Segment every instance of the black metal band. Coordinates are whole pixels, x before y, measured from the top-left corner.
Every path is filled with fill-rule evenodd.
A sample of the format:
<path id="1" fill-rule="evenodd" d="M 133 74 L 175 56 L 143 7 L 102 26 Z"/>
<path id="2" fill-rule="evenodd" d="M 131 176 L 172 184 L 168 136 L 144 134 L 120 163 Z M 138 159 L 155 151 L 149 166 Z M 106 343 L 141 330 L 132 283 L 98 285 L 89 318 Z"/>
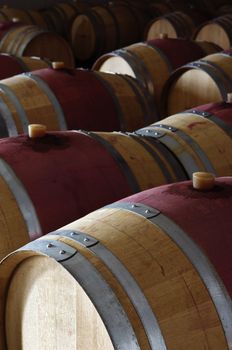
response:
<path id="1" fill-rule="evenodd" d="M 204 60 L 200 60 L 187 64 L 185 67 L 200 69 L 208 74 L 214 80 L 220 91 L 224 99 L 227 100 L 227 93 L 232 91 L 232 82 L 231 80 L 220 67 L 213 63 L 209 61 Z"/>
<path id="2" fill-rule="evenodd" d="M 111 97 L 113 101 L 115 107 L 121 130 L 127 130 L 124 119 L 124 115 L 120 104 L 116 95 L 115 94 L 114 90 L 109 82 L 106 80 L 101 76 L 101 72 L 100 71 L 99 75 L 97 71 L 91 71 L 94 75 L 100 82 L 105 88 Z"/>
<path id="3" fill-rule="evenodd" d="M 147 137 L 151 137 L 157 139 L 167 147 L 177 158 L 184 168 L 186 173 L 191 180 L 192 174 L 197 171 L 201 171 L 193 156 L 189 153 L 187 148 L 180 143 L 178 139 L 182 140 L 186 144 L 193 149 L 193 151 L 198 157 L 201 161 L 207 171 L 214 173 L 216 173 L 211 163 L 208 159 L 204 152 L 196 142 L 188 135 L 174 127 L 162 124 L 156 124 L 149 128 L 144 128 L 136 131 L 136 133 Z M 179 137 L 177 139 L 171 134 L 175 134 Z M 169 129 L 169 132 L 165 131 Z"/>
<path id="4" fill-rule="evenodd" d="M 174 172 L 177 177 L 177 181 L 183 181 L 188 179 L 188 177 L 180 163 L 173 155 L 168 149 L 168 148 L 163 145 L 160 141 L 156 139 L 156 140 L 151 137 L 145 137 L 141 135 L 134 133 L 136 134 L 129 134 L 136 142 L 140 143 L 143 147 L 152 157 L 158 165 L 164 176 L 166 180 L 166 183 L 172 183 L 173 179 L 168 169 L 165 164 L 159 156 L 157 152 L 155 152 L 153 148 L 146 143 L 145 140 L 155 147 L 164 157 L 168 162 L 168 163 L 172 168 Z"/>
<path id="5" fill-rule="evenodd" d="M 116 34 L 116 47 L 119 47 L 120 43 L 120 32 L 118 24 L 118 22 L 114 13 L 110 8 L 110 6 L 106 5 L 108 6 L 101 5 L 101 7 L 104 7 L 111 16 L 113 20 L 115 28 Z"/>
<path id="6" fill-rule="evenodd" d="M 232 82 L 227 75 L 226 77 L 225 74 L 221 74 L 221 71 L 217 68 L 211 64 L 210 66 L 206 61 L 202 60 L 200 60 L 198 61 L 191 62 L 177 69 L 172 73 L 164 87 L 161 98 L 161 108 L 163 115 L 167 115 L 167 96 L 169 96 L 170 87 L 172 86 L 173 82 L 175 82 L 177 78 L 178 78 L 182 75 L 181 74 L 189 70 L 190 69 L 199 69 L 203 71 L 209 75 L 214 81 L 218 87 L 222 96 L 225 101 L 227 100 L 227 94 L 232 91 Z"/>
<path id="7" fill-rule="evenodd" d="M 191 147 L 201 160 L 205 167 L 206 167 L 207 171 L 211 172 L 215 174 L 216 173 L 214 168 L 204 151 L 203 151 L 198 143 L 190 136 L 183 131 L 169 125 L 161 124 L 156 124 L 155 126 L 162 129 L 171 131 L 172 132 L 176 134 Z"/>
<path id="8" fill-rule="evenodd" d="M 220 16 L 220 17 L 215 19 L 214 21 L 213 19 L 213 23 L 215 23 L 221 26 L 225 31 L 229 38 L 230 44 L 232 43 L 232 33 L 231 24 L 231 20 L 230 20 L 224 16 Z"/>
<path id="9" fill-rule="evenodd" d="M 168 57 L 162 50 L 163 49 L 158 48 L 155 44 L 154 46 L 151 41 L 147 41 L 149 42 L 146 42 L 146 45 L 150 47 L 157 52 L 158 52 L 158 53 L 161 57 L 164 62 L 165 62 L 169 72 L 170 75 L 173 70 L 173 67 Z"/>
<path id="10" fill-rule="evenodd" d="M 120 49 L 115 51 L 114 53 L 123 58 L 129 65 L 133 71 L 135 75 L 136 79 L 138 79 L 152 96 L 154 95 L 154 88 L 150 73 L 149 72 L 146 66 L 140 57 L 139 57 L 133 52 L 125 48 L 126 49 Z"/>
<path id="11" fill-rule="evenodd" d="M 154 96 L 150 95 L 150 94 L 146 89 L 139 79 L 135 79 L 127 75 L 120 75 L 120 77 L 126 81 L 130 86 L 134 92 L 136 96 L 136 99 L 139 103 L 142 108 L 143 114 L 144 125 L 148 125 L 160 119 L 158 113 L 155 103 Z M 140 89 L 136 86 L 135 88 L 135 84 L 138 85 Z M 141 89 L 142 95 L 141 94 L 139 90 Z M 134 80 L 134 82 L 131 81 Z"/>
<path id="12" fill-rule="evenodd" d="M 94 29 L 94 35 L 96 36 L 95 41 L 95 46 L 93 54 L 94 58 L 96 55 L 97 57 L 104 52 L 104 34 L 105 28 L 104 23 L 102 19 L 96 11 L 92 10 L 91 11 L 87 11 L 82 14 L 83 15 L 89 18 L 89 19 L 93 25 Z"/>
<path id="13" fill-rule="evenodd" d="M 175 13 L 168 14 L 165 16 L 163 17 L 165 18 L 173 25 L 176 32 L 178 38 L 188 38 L 191 36 L 191 32 L 186 29 L 188 29 L 186 26 L 186 21 L 182 18 L 184 17 L 180 17 L 179 14 L 174 12 Z"/>
<path id="14" fill-rule="evenodd" d="M 82 133 L 92 138 L 101 144 L 113 158 L 121 169 L 133 193 L 135 193 L 141 191 L 140 187 L 132 171 L 122 156 L 109 142 L 104 139 L 99 135 L 93 132 L 90 132 L 81 130 L 81 134 Z"/>
<path id="15" fill-rule="evenodd" d="M 164 157 L 168 162 L 172 169 L 177 179 L 177 181 L 184 181 L 189 179 L 189 177 L 183 165 L 173 152 L 171 152 L 169 148 L 167 146 L 157 139 L 147 136 L 146 137 L 146 138 L 150 144 L 154 145 L 158 150 Z"/>
<path id="16" fill-rule="evenodd" d="M 117 202 L 105 207 L 106 208 L 124 209 L 132 212 L 135 214 L 141 215 L 150 221 L 150 222 L 159 227 L 174 241 L 192 263 L 194 267 L 198 272 L 207 289 L 218 312 L 225 334 L 229 347 L 232 342 L 232 301 L 223 283 L 208 258 L 202 250 L 189 236 L 185 231 L 174 222 L 155 208 L 138 203 Z"/>

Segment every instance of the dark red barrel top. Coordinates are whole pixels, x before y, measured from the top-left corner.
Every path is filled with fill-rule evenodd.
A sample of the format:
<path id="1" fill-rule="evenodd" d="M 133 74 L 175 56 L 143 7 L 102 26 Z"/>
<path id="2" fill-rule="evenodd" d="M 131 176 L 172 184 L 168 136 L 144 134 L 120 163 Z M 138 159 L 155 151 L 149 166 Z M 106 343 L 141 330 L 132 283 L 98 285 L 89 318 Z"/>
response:
<path id="1" fill-rule="evenodd" d="M 229 125 L 231 125 L 232 127 L 232 103 L 220 102 L 216 103 L 211 103 L 203 105 L 198 106 L 191 109 L 189 111 L 195 110 L 201 112 L 207 112 L 214 115 L 215 116 L 222 120 Z"/>
<path id="2" fill-rule="evenodd" d="M 23 24 L 23 23 L 19 21 L 16 22 L 12 21 L 3 21 L 5 22 L 0 22 L 0 39 L 2 39 L 2 38 L 7 32 L 16 27 L 24 25 Z"/>
<path id="3" fill-rule="evenodd" d="M 9 164 L 23 184 L 27 191 L 35 207 L 42 229 L 43 234 L 67 224 L 88 213 L 102 206 L 129 195 L 133 193 L 128 184 L 119 166 L 102 145 L 93 139 L 79 132 L 73 132 L 49 132 L 44 138 L 32 139 L 24 135 L 0 140 L 0 156 Z M 32 239 L 36 236 L 32 234 Z"/>
<path id="4" fill-rule="evenodd" d="M 174 184 L 161 186 L 156 188 L 144 191 L 124 199 L 121 201 L 126 202 L 141 203 L 157 209 L 163 214 L 172 220 L 184 230 L 202 250 L 207 256 L 214 266 L 231 296 L 232 296 L 232 219 L 232 177 L 225 177 L 223 178 L 217 178 L 214 189 L 207 191 L 200 191 L 193 189 L 191 181 L 182 182 Z"/>
<path id="5" fill-rule="evenodd" d="M 92 71 L 80 69 L 74 70 L 63 69 L 59 70 L 55 70 L 51 68 L 34 71 L 33 74 L 39 77 L 48 84 L 58 100 L 63 110 L 65 117 L 68 129 L 82 129 L 96 131 L 107 131 L 120 130 L 121 128 L 116 105 L 114 99 L 107 88 L 96 76 L 96 74 Z"/>
<path id="6" fill-rule="evenodd" d="M 21 73 L 25 72 L 25 70 L 19 60 L 15 57 L 10 55 L 4 54 L 0 54 L 0 80 L 8 78 Z"/>
<path id="7" fill-rule="evenodd" d="M 159 49 L 167 58 L 173 70 L 183 65 L 192 61 L 197 60 L 205 56 L 206 54 L 202 48 L 196 42 L 188 40 L 182 39 L 168 38 L 163 39 L 155 39 L 147 41 L 147 44 Z"/>

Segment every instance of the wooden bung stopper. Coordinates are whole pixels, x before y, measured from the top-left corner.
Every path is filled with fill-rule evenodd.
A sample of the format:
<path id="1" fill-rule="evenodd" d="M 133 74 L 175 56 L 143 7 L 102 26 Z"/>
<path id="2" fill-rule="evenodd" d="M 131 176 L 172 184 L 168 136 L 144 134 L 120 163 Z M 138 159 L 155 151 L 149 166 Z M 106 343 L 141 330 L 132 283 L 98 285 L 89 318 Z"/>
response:
<path id="1" fill-rule="evenodd" d="M 16 17 L 13 17 L 12 20 L 12 22 L 16 23 L 21 21 L 20 20 L 20 19 Z"/>
<path id="2" fill-rule="evenodd" d="M 47 128 L 45 125 L 41 124 L 31 124 L 29 125 L 28 126 L 28 136 L 31 138 L 40 138 L 45 136 Z"/>
<path id="3" fill-rule="evenodd" d="M 167 39 L 168 38 L 168 34 L 166 33 L 160 33 L 159 36 L 160 39 Z"/>
<path id="4" fill-rule="evenodd" d="M 232 103 L 232 91 L 231 93 L 227 93 L 227 103 Z"/>
<path id="5" fill-rule="evenodd" d="M 56 70 L 65 68 L 65 66 L 64 62 L 60 61 L 56 61 L 58 62 L 52 62 L 52 68 Z"/>
<path id="6" fill-rule="evenodd" d="M 215 184 L 215 177 L 212 173 L 204 172 L 194 172 L 192 176 L 193 188 L 199 190 L 209 190 L 213 188 Z"/>

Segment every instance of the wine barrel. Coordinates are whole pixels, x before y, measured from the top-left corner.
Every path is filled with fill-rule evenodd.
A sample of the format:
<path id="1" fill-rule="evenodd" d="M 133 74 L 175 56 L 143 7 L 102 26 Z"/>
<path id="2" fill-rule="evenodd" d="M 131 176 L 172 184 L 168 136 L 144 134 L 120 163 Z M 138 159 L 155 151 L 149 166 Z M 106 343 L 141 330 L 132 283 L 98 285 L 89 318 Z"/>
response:
<path id="1" fill-rule="evenodd" d="M 0 80 L 25 72 L 41 69 L 46 68 L 52 65 L 52 63 L 47 59 L 36 57 L 18 57 L 13 55 L 1 53 L 0 56 Z"/>
<path id="2" fill-rule="evenodd" d="M 153 18 L 156 17 L 161 17 L 173 11 L 171 5 L 166 2 L 155 2 L 157 3 L 151 2 L 149 5 L 149 9 L 151 14 Z"/>
<path id="3" fill-rule="evenodd" d="M 116 130 L 133 131 L 142 126 L 148 125 L 157 118 L 154 112 L 153 105 L 149 105 L 146 92 L 137 80 L 121 75 L 116 75 L 79 69 L 76 70 L 48 68 L 19 75 L 1 81 L 1 87 L 0 96 L 3 101 L 0 105 L 1 117 L 1 123 L 4 127 L 1 134 L 1 137 L 13 136 L 27 131 L 28 124 L 40 123 L 45 124 L 49 130 L 57 130 L 78 129 L 112 131 Z"/>
<path id="4" fill-rule="evenodd" d="M 220 12 L 220 7 L 227 3 L 227 1 L 225 0 L 194 0 L 194 4 L 199 10 L 204 11 L 209 14 L 213 18 L 217 17 Z"/>
<path id="5" fill-rule="evenodd" d="M 109 72 L 129 75 L 141 81 L 150 94 L 150 100 L 154 99 L 157 106 L 159 106 L 161 94 L 165 83 L 173 70 L 187 63 L 211 53 L 221 50 L 213 44 L 204 42 L 197 42 L 181 39 L 176 39 L 167 38 L 163 39 L 156 39 L 141 43 L 137 43 L 101 56 L 95 63 L 91 69 L 103 72 Z"/>
<path id="6" fill-rule="evenodd" d="M 119 46 L 119 34 L 118 25 L 114 14 L 108 6 L 93 6 L 90 10 L 76 16 L 72 24 L 71 29 L 71 37 L 72 47 L 76 58 L 80 61 L 83 61 L 94 58 L 93 59 L 106 52 L 113 50 Z"/>
<path id="7" fill-rule="evenodd" d="M 59 3 L 56 5 L 48 8 L 42 11 L 41 12 L 42 15 L 47 24 L 49 30 L 56 32 L 58 34 L 67 38 L 69 37 L 69 33 L 70 27 L 72 21 L 75 17 L 78 14 L 84 11 L 89 7 L 83 3 L 75 4 L 70 2 L 68 3 Z"/>
<path id="8" fill-rule="evenodd" d="M 1 189 L 0 208 L 1 233 L 0 248 L 0 257 L 4 256 L 9 252 L 45 233 L 58 228 L 102 206 L 139 191 L 162 184 L 185 180 L 187 176 L 176 158 L 158 141 L 150 140 L 140 136 L 113 132 L 113 133 L 74 131 L 65 132 L 47 132 L 44 137 L 31 138 L 25 135 L 0 140 L 0 185 Z"/>
<path id="9" fill-rule="evenodd" d="M 232 251 L 231 234 L 232 178 L 217 178 L 214 187 L 206 192 L 193 189 L 191 182 L 183 182 L 145 191 L 103 208 L 46 236 L 23 247 L 6 258 L 0 265 L 1 291 L 1 348 L 7 342 L 9 349 L 16 349 L 23 343 L 24 350 L 49 348 L 54 349 L 58 343 L 66 349 L 77 349 L 76 340 L 78 338 L 78 348 L 95 350 L 106 349 L 138 350 L 159 349 L 186 349 L 193 350 L 207 348 L 214 350 L 226 350 L 230 348 L 232 316 L 231 299 L 232 294 L 231 281 L 231 257 Z"/>
<path id="10" fill-rule="evenodd" d="M 23 23 L 29 25 L 35 24 L 33 19 L 29 11 L 17 8 L 13 8 L 5 6 L 4 6 L 0 8 L 0 12 L 3 17 L 8 21 L 14 19 L 12 18 L 16 18 L 19 20 Z"/>
<path id="11" fill-rule="evenodd" d="M 227 94 L 232 91 L 232 58 L 230 53 L 223 52 L 221 53 L 216 53 L 205 57 L 201 60 L 190 63 L 179 68 L 171 74 L 163 90 L 162 103 L 164 115 L 169 115 L 191 108 L 195 106 L 212 102 L 218 102 L 222 100 L 227 100 Z"/>
<path id="12" fill-rule="evenodd" d="M 64 61 L 67 67 L 74 67 L 74 59 L 73 54 L 70 47 L 66 41 L 61 37 L 54 33 L 47 31 L 36 26 L 27 26 L 22 25 L 11 28 L 9 31 L 5 31 L 5 32 L 1 39 L 0 44 L 0 52 L 9 53 L 19 56 L 32 56 L 45 57 L 53 61 Z"/>
<path id="13" fill-rule="evenodd" d="M 221 123 L 221 126 L 225 128 L 223 129 L 229 132 L 229 125 L 232 126 L 232 120 L 231 116 L 232 112 L 232 106 L 231 102 L 227 102 L 223 101 L 222 102 L 214 103 L 210 103 L 205 105 L 197 106 L 187 112 L 194 113 L 195 113 L 204 117 L 216 120 L 217 118 L 217 124 Z M 219 120 L 220 118 L 221 122 Z"/>
<path id="14" fill-rule="evenodd" d="M 205 171 L 213 173 L 219 176 L 231 176 L 232 166 L 232 150 L 231 146 L 232 138 L 232 121 L 228 122 L 223 113 L 214 115 L 211 113 L 201 112 L 201 107 L 192 110 L 180 113 L 164 119 L 160 122 L 155 123 L 145 128 L 136 131 L 137 134 L 143 135 L 157 139 L 175 155 L 183 167 L 190 178 L 194 172 Z"/>
<path id="15" fill-rule="evenodd" d="M 221 6 L 218 8 L 218 13 L 223 16 L 223 15 L 227 15 L 228 13 L 232 13 L 232 5 L 230 4 L 225 4 Z"/>
<path id="16" fill-rule="evenodd" d="M 165 33 L 171 38 L 183 38 L 187 39 L 191 38 L 196 26 L 192 17 L 192 16 L 180 11 L 175 11 L 163 16 L 153 19 L 148 25 L 145 31 L 146 40 L 151 40 L 159 37 L 161 33 Z"/>
<path id="17" fill-rule="evenodd" d="M 40 12 L 31 10 L 27 10 L 23 9 L 6 7 L 5 6 L 1 8 L 0 9 L 0 15 L 2 19 L 7 21 L 16 20 L 16 19 L 20 21 L 21 23 L 29 25 L 36 25 L 42 28 L 48 29 L 47 28 L 47 24 Z"/>
<path id="18" fill-rule="evenodd" d="M 232 17 L 231 13 L 226 15 L 215 18 L 212 20 L 202 24 L 203 25 L 199 26 L 194 34 L 194 39 L 197 40 L 204 40 L 212 42 L 218 45 L 224 49 L 229 49 L 232 45 L 232 34 L 231 29 L 232 21 Z"/>
<path id="19" fill-rule="evenodd" d="M 3 38 L 6 32 L 13 28 L 19 27 L 19 26 L 23 24 L 17 19 L 15 21 L 15 19 L 11 21 L 8 20 L 4 21 L 0 21 L 0 41 Z"/>

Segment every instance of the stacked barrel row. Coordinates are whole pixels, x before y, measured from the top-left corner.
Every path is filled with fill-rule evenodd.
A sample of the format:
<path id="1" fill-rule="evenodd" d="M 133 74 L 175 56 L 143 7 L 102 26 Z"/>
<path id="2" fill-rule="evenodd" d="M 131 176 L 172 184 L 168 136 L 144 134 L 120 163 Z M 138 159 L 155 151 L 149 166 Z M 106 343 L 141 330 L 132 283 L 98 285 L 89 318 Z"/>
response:
<path id="1" fill-rule="evenodd" d="M 182 106 L 178 100 L 179 88 L 186 83 L 173 83 L 181 71 L 193 66 L 193 72 L 201 72 L 206 81 L 202 87 L 193 82 L 197 87 L 196 93 L 203 96 L 206 88 L 212 101 L 227 98 L 230 88 L 230 56 L 225 53 L 215 53 L 220 49 L 213 44 L 166 38 L 131 45 L 103 56 L 95 64 L 92 70 L 74 69 L 71 63 L 53 62 L 53 57 L 40 60 L 3 54 L 0 58 L 12 63 L 17 73 L 17 63 L 25 73 L 0 81 L 0 88 L 0 145 L 0 258 L 4 257 L 15 249 L 20 249 L 4 259 L 0 265 L 0 349 L 45 350 L 111 350 L 191 349 L 230 350 L 232 329 L 231 286 L 231 223 L 230 216 L 232 180 L 232 104 L 225 102 L 209 104 L 185 111 L 201 100 L 195 100 L 190 88 Z M 204 172 L 202 182 L 210 186 L 196 191 L 189 180 L 195 172 Z M 225 73 L 219 67 L 216 80 L 214 76 L 222 56 L 228 59 L 223 65 Z M 54 12 L 45 11 L 47 17 L 56 24 Z M 88 11 L 81 20 L 81 24 L 92 18 Z M 27 136 L 28 125 L 43 122 L 49 131 L 41 126 L 30 125 Z M 217 179 L 215 185 L 210 184 L 214 176 L 225 176 Z M 135 9 L 141 10 L 139 3 L 135 1 Z M 63 27 L 59 21 L 57 30 L 63 31 Z M 170 116 L 163 120 L 164 111 Z"/>
<path id="2" fill-rule="evenodd" d="M 6 21 L 18 19 L 23 24 L 30 27 L 36 25 L 45 31 L 48 30 L 56 33 L 64 37 L 70 44 L 78 61 L 82 62 L 89 59 L 94 58 L 105 52 L 118 48 L 131 43 L 136 42 L 142 39 L 144 28 L 148 20 L 148 16 L 145 11 L 138 10 L 136 6 L 130 5 L 122 1 L 103 6 L 103 5 L 92 6 L 82 3 L 62 3 L 50 8 L 39 12 L 22 10 L 3 7 L 0 11 L 0 17 L 2 21 Z M 14 37 L 20 35 L 14 32 Z M 23 30 L 28 31 L 28 27 Z"/>
<path id="3" fill-rule="evenodd" d="M 1 166 L 1 183 L 2 189 L 1 204 L 2 222 L 4 227 L 1 231 L 2 250 L 3 254 L 32 238 L 57 228 L 101 206 L 130 194 L 159 185 L 191 178 L 193 172 L 200 171 L 207 171 L 220 176 L 230 176 L 232 171 L 231 121 L 228 117 L 228 112 L 232 105 L 225 103 L 215 107 L 215 113 L 206 113 L 205 108 L 201 112 L 192 111 L 175 115 L 132 133 L 112 132 L 114 133 L 81 131 L 51 132 L 41 138 L 30 138 L 26 135 L 1 139 L 0 144 Z M 15 224 L 17 228 L 18 236 L 15 235 Z"/>
<path id="4" fill-rule="evenodd" d="M 174 11 L 165 15 L 155 18 L 149 22 L 146 28 L 145 35 L 146 40 L 150 40 L 159 37 L 160 33 L 165 33 L 171 38 L 185 38 L 208 41 L 213 43 L 224 49 L 229 49 L 232 45 L 232 37 L 231 33 L 232 19 L 232 7 L 228 7 L 226 12 L 220 15 L 216 14 L 213 18 L 207 17 L 204 13 L 200 13 L 195 10 L 187 11 Z"/>
<path id="5" fill-rule="evenodd" d="M 92 71 L 80 69 L 67 69 L 60 63 L 51 64 L 46 60 L 45 64 L 50 64 L 49 68 L 19 75 L 1 81 L 1 88 L 0 95 L 2 102 L 0 106 L 1 114 L 1 137 L 14 136 L 19 133 L 26 132 L 28 124 L 43 123 L 47 125 L 48 130 L 55 130 L 78 129 L 109 131 L 117 130 L 128 131 L 133 131 L 160 119 L 160 99 L 163 88 L 172 71 L 186 63 L 199 59 L 207 53 L 218 51 L 216 47 L 208 43 L 191 41 L 180 39 L 159 39 L 144 43 L 139 43 L 104 56 L 97 61 Z M 13 68 L 20 59 L 11 56 L 1 55 L 0 59 L 3 74 L 7 74 L 3 64 L 9 61 L 8 66 Z M 110 74 L 110 71 L 116 73 L 121 74 Z M 176 55 L 176 51 L 181 53 Z"/>
<path id="6" fill-rule="evenodd" d="M 0 341 L 2 349 L 52 349 L 65 346 L 69 350 L 77 349 L 76 339 L 83 349 L 155 349 L 159 346 L 172 350 L 187 346 L 190 350 L 195 350 L 207 346 L 214 350 L 229 348 L 232 319 L 231 306 L 231 221 L 232 177 L 218 178 L 214 187 L 201 191 L 193 188 L 191 182 L 168 185 L 145 191 L 110 205 L 88 215 L 21 248 L 4 259 L 0 265 L 1 336 Z M 169 137 L 186 143 L 186 151 L 190 156 L 186 164 L 191 164 L 191 151 L 200 162 L 200 156 L 208 149 L 207 156 L 217 173 L 232 174 L 231 139 L 215 121 L 218 117 L 217 111 L 211 121 L 195 115 L 174 116 L 162 121 L 162 125 L 153 125 L 147 129 L 149 136 L 140 137 L 135 135 L 73 132 L 48 133 L 44 138 L 32 139 L 22 136 L 0 141 L 2 162 L 1 217 L 6 231 L 1 230 L 1 242 L 3 255 L 14 246 L 29 241 L 28 230 L 32 230 L 30 240 L 40 236 L 40 225 L 47 227 L 62 226 L 65 212 L 69 221 L 78 204 L 83 209 L 86 201 L 105 196 L 110 182 L 116 193 L 122 189 L 119 184 L 115 166 L 111 167 L 104 156 L 104 149 L 118 161 L 122 170 L 123 162 L 116 150 L 135 151 L 136 155 L 130 154 L 127 166 L 131 167 L 131 162 L 138 162 L 134 174 L 140 181 L 152 173 L 154 179 L 156 174 L 145 158 L 139 159 L 138 145 L 146 144 L 143 153 L 152 147 L 158 153 Z M 168 130 L 165 136 L 160 134 L 161 144 L 154 141 L 162 129 Z M 133 181 L 124 165 L 124 177 Z M 172 117 L 179 128 L 172 129 Z M 94 187 L 90 187 L 90 179 L 96 180 Z M 104 181 L 101 195 L 96 193 Z M 180 143 L 176 154 L 181 158 Z M 219 156 L 223 151 L 224 167 Z M 94 158 L 90 157 L 91 142 Z M 100 177 L 96 177 L 95 170 L 99 172 Z M 191 146 L 186 139 L 192 139 Z M 23 163 L 26 158 L 27 170 Z M 173 170 L 178 171 L 175 163 Z M 81 195 L 81 191 L 90 191 Z M 20 185 L 20 178 L 25 186 Z"/>
<path id="7" fill-rule="evenodd" d="M 183 2 L 165 3 L 147 3 L 124 1 L 116 1 L 100 5 L 90 6 L 90 4 L 81 2 L 75 3 L 62 3 L 55 6 L 38 12 L 4 7 L 0 9 L 0 17 L 2 21 L 6 21 L 18 19 L 25 27 L 20 29 L 16 27 L 4 44 L 6 45 L 0 50 L 9 50 L 9 40 L 18 40 L 24 36 L 35 36 L 36 29 L 34 25 L 40 27 L 40 31 L 51 32 L 63 37 L 71 47 L 76 60 L 76 64 L 88 66 L 98 57 L 104 53 L 138 42 L 144 39 L 149 40 L 159 37 L 160 33 L 166 33 L 171 37 L 191 38 L 199 25 L 212 18 L 212 14 L 198 8 L 197 3 L 192 7 Z M 209 37 L 205 36 L 203 40 L 215 42 L 213 38 L 215 32 L 209 27 Z M 218 37 L 222 37 L 228 47 L 228 40 L 224 36 L 219 33 Z M 216 44 L 224 48 L 225 44 L 216 40 Z M 202 34 L 195 35 L 196 39 L 202 40 Z M 50 41 L 52 38 L 50 33 L 46 39 Z M 54 43 L 53 51 L 59 51 Z M 223 18 L 222 23 L 230 21 Z M 167 13 L 162 16 L 162 11 Z M 28 40 L 24 37 L 23 42 Z M 47 57 L 53 60 L 54 57 Z M 228 28 L 228 38 L 230 36 Z M 4 52 L 16 53 L 10 51 Z"/>

